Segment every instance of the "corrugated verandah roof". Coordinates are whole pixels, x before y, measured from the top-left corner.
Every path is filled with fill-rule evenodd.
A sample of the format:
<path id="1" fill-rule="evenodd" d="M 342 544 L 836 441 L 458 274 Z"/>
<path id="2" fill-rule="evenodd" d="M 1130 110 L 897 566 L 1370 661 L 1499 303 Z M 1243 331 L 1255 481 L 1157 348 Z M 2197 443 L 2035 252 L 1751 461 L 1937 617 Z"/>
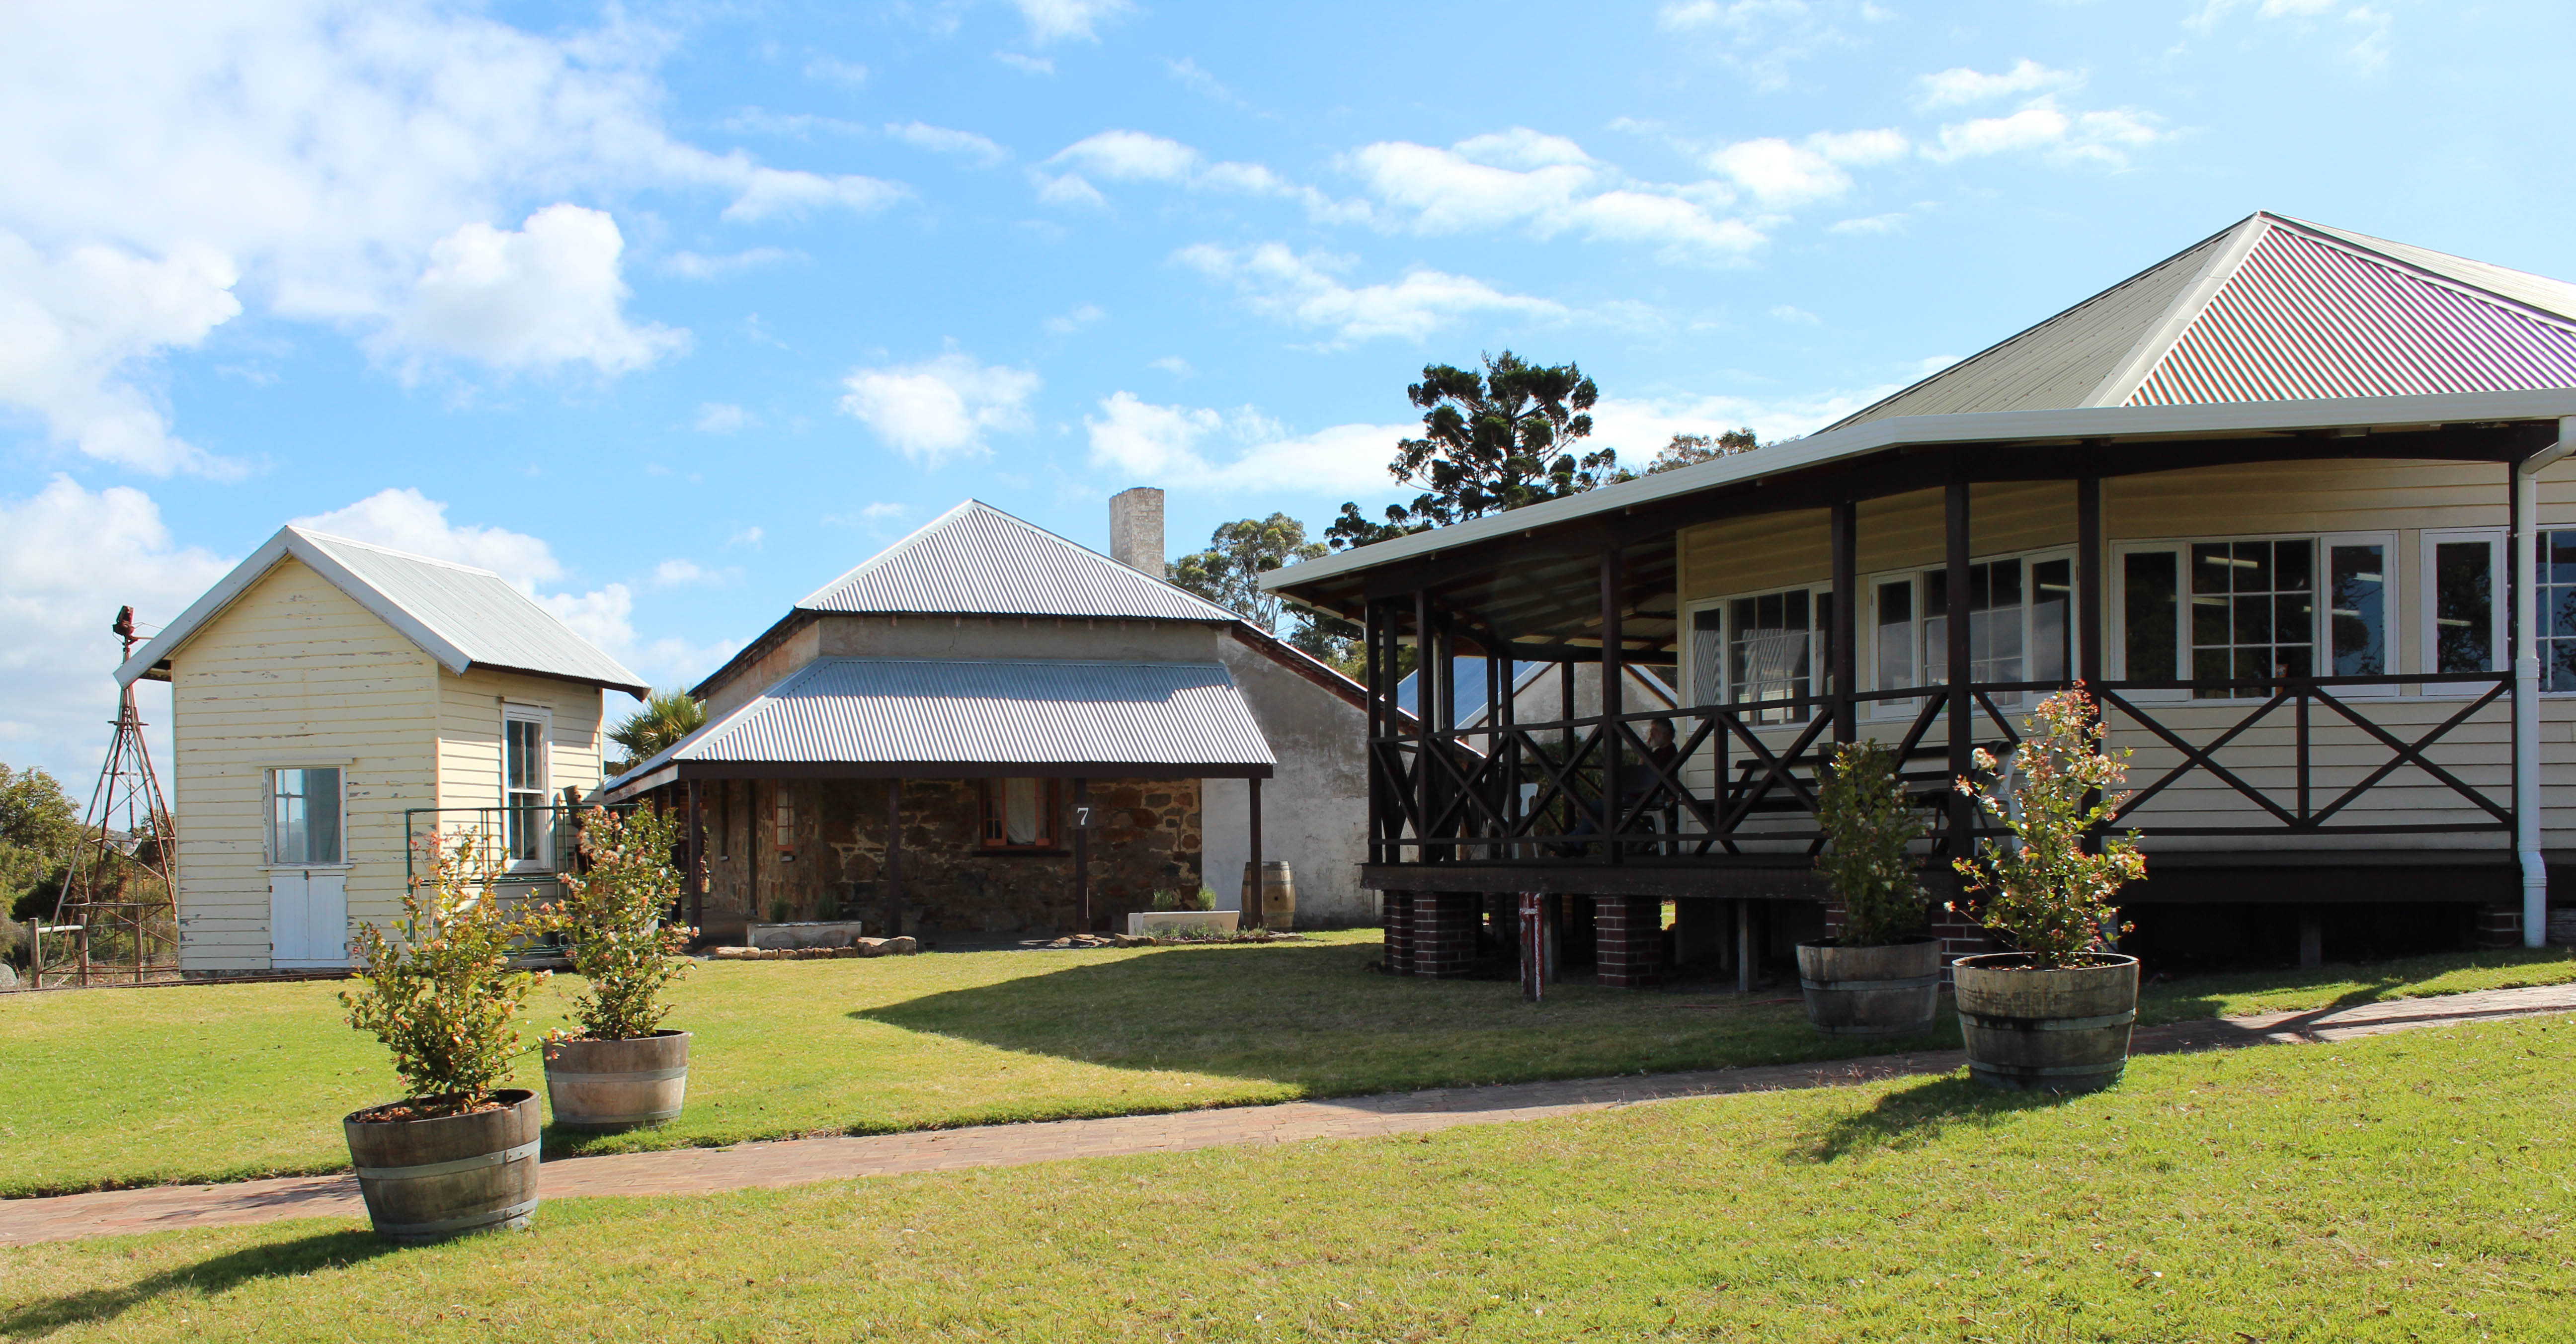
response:
<path id="1" fill-rule="evenodd" d="M 643 681 L 503 578 L 490 571 L 288 525 L 168 625 L 118 671 L 127 683 L 152 671 L 286 557 L 296 558 L 459 676 L 472 667 L 524 672 L 644 694 Z"/>
<path id="2" fill-rule="evenodd" d="M 1236 614 L 1098 553 L 971 498 L 798 602 L 798 610 L 842 614 L 931 614 L 1207 621 L 1233 621 Z"/>
<path id="3" fill-rule="evenodd" d="M 824 658 L 788 675 L 752 701 L 605 784 L 612 796 L 629 795 L 679 778 L 724 778 L 730 773 L 861 777 L 1090 772 L 1108 777 L 1119 770 L 1267 776 L 1275 762 L 1249 707 L 1225 668 L 1215 664 L 985 660 Z"/>

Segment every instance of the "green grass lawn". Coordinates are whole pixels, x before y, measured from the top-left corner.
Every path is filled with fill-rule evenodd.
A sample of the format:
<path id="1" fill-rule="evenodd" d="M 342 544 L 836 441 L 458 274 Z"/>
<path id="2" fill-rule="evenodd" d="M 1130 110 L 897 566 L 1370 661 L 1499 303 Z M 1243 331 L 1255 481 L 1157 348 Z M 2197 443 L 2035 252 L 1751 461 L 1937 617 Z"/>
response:
<path id="1" fill-rule="evenodd" d="M 387 1249 L 349 1220 L 316 1220 L 0 1251 L 0 1335 L 67 1339 L 475 1339 L 1548 1340 L 2376 1341 L 2568 1339 L 2576 1283 L 2576 1015 L 2311 1046 L 2140 1058 L 2114 1091 L 2070 1100 L 1989 1093 L 1957 1077 L 1674 1103 L 1420 1137 L 1098 1160 L 695 1197 L 548 1202 L 530 1229 L 419 1250 Z"/>
<path id="2" fill-rule="evenodd" d="M 687 1114 L 667 1127 L 610 1137 L 549 1136 L 553 1152 L 614 1151 L 768 1138 L 1172 1110 L 1412 1088 L 1830 1058 L 1891 1048 L 1818 1042 L 1795 1004 L 1743 1004 L 1713 990 L 1643 993 L 1566 985 L 1532 1008 L 1505 982 L 1432 982 L 1368 973 L 1378 935 L 1366 931 L 1263 946 L 924 955 L 912 958 L 701 965 L 676 989 L 672 1024 L 695 1032 Z M 340 1116 L 396 1092 L 382 1048 L 342 1024 L 334 984 L 300 983 L 0 996 L 0 1196 L 344 1169 Z M 2150 987 L 2143 1016 L 2151 1021 L 2265 1007 L 2309 1007 L 2370 997 L 2576 979 L 2576 960 L 2556 950 L 2416 959 L 2355 977 L 2352 968 Z M 541 992 L 527 1038 L 563 1022 L 566 979 Z M 522 1059 L 521 1083 L 542 1086 L 534 1053 Z"/>

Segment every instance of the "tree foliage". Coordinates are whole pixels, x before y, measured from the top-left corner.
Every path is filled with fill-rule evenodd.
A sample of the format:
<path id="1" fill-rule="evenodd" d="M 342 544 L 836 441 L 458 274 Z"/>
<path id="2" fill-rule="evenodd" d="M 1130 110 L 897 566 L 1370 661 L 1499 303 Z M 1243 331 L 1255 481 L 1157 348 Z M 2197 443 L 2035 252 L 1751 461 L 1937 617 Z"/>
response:
<path id="1" fill-rule="evenodd" d="M 1220 525 L 1213 531 L 1208 548 L 1172 562 L 1169 578 L 1176 585 L 1228 609 L 1269 633 L 1277 634 L 1284 613 L 1282 599 L 1259 588 L 1259 576 L 1292 563 L 1325 555 L 1327 546 L 1307 541 L 1304 523 L 1284 513 L 1275 512 L 1265 519 L 1245 519 Z"/>
<path id="2" fill-rule="evenodd" d="M 403 912 L 391 930 L 369 921 L 356 941 L 357 988 L 339 993 L 351 1027 L 374 1033 L 388 1048 L 407 1097 L 428 1114 L 453 1114 L 480 1105 L 509 1074 L 520 1044 L 517 1022 L 538 976 L 511 969 L 510 947 L 530 930 L 503 909 L 493 887 L 499 857 L 471 834 L 444 845 L 434 833 L 418 842 L 417 852 L 426 872 L 413 878 L 402 898 Z"/>
<path id="3" fill-rule="evenodd" d="M 37 767 L 18 771 L 0 763 L 0 895 L 6 911 L 21 920 L 50 918 L 80 828 L 73 803 L 49 773 Z"/>
<path id="4" fill-rule="evenodd" d="M 1819 866 L 1845 909 L 1845 931 L 1839 945 L 1859 947 L 1886 946 L 1923 932 L 1928 902 L 1908 846 L 1929 831 L 1923 813 L 1907 795 L 1898 774 L 1896 753 L 1874 740 L 1848 743 L 1837 749 L 1819 791 L 1819 817 L 1829 842 Z"/>
<path id="5" fill-rule="evenodd" d="M 1972 915 L 2043 969 L 2080 965 L 2105 942 L 2128 931 L 2112 901 L 2123 882 L 2145 879 L 2145 857 L 2130 837 L 2106 837 L 2098 854 L 2085 850 L 2086 834 L 2113 819 L 2122 800 L 2129 752 L 2102 752 L 2105 731 L 2092 700 L 2080 684 L 2042 700 L 2024 724 L 2029 733 L 2013 753 L 2008 797 L 1994 789 L 2001 764 L 1987 749 L 1977 749 L 1974 764 L 1988 786 L 1963 776 L 1955 786 L 2012 831 L 2011 842 L 1986 841 L 1977 857 L 1952 861 L 1965 883 Z"/>
<path id="6" fill-rule="evenodd" d="M 1424 411 L 1422 437 L 1401 440 L 1389 473 L 1402 484 L 1424 487 L 1410 506 L 1388 505 L 1383 524 L 1366 518 L 1354 503 L 1346 503 L 1326 534 L 1333 549 L 1363 545 L 1590 490 L 1616 471 L 1616 450 L 1576 451 L 1593 428 L 1590 413 L 1599 389 L 1573 362 L 1550 367 L 1530 364 L 1508 350 L 1482 360 L 1482 372 L 1445 365 L 1426 365 L 1422 381 L 1407 388 L 1410 402 Z"/>
<path id="7" fill-rule="evenodd" d="M 587 867 L 582 874 L 561 877 L 567 896 L 543 909 L 532 922 L 535 929 L 562 934 L 571 968 L 585 979 L 586 989 L 573 997 L 573 1015 L 580 1028 L 577 1040 L 627 1040 L 653 1035 L 669 1010 L 662 990 L 686 971 L 685 949 L 692 931 L 663 925 L 662 917 L 681 896 L 681 876 L 668 859 L 680 839 L 680 821 L 639 809 L 619 813 L 593 807 L 581 813 L 579 848 Z"/>
<path id="8" fill-rule="evenodd" d="M 1614 473 L 1613 480 L 1624 481 L 1667 472 L 1699 463 L 1753 451 L 1763 446 L 1750 426 L 1714 435 L 1676 433 L 1639 474 L 1623 468 Z"/>
<path id="9" fill-rule="evenodd" d="M 703 725 L 706 719 L 704 706 L 680 689 L 651 691 L 644 704 L 607 735 L 627 753 L 626 759 L 610 767 L 613 773 L 621 773 L 666 749 Z"/>

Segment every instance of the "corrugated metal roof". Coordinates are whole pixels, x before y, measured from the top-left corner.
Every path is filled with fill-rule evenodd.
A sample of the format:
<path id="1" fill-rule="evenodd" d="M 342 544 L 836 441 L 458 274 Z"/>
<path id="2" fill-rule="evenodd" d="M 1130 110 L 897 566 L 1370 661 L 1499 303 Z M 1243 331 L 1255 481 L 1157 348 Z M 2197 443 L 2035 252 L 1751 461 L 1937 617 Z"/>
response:
<path id="1" fill-rule="evenodd" d="M 2286 227 L 2268 228 L 2128 399 L 2130 405 L 2172 405 L 2576 386 L 2576 330 L 2524 307 Z"/>
<path id="2" fill-rule="evenodd" d="M 948 766 L 1183 766 L 1239 770 L 1276 764 L 1238 686 L 1220 664 L 827 658 L 805 665 L 747 704 L 603 786 L 612 791 L 675 765 Z"/>
<path id="3" fill-rule="evenodd" d="M 846 614 L 911 613 L 1217 621 L 1234 621 L 1235 613 L 971 498 L 797 603 L 800 610 Z"/>
<path id="4" fill-rule="evenodd" d="M 534 673 L 643 694 L 647 688 L 640 678 L 576 633 L 515 586 L 489 571 L 288 525 L 243 562 L 128 661 L 117 675 L 128 684 L 167 658 L 278 563 L 291 557 L 306 565 L 458 675 L 475 666 Z"/>
<path id="5" fill-rule="evenodd" d="M 2576 285 L 2281 216 L 2261 212 L 2038 325 L 1885 398 L 1829 428 L 1900 416 L 2525 390 L 2576 386 Z"/>

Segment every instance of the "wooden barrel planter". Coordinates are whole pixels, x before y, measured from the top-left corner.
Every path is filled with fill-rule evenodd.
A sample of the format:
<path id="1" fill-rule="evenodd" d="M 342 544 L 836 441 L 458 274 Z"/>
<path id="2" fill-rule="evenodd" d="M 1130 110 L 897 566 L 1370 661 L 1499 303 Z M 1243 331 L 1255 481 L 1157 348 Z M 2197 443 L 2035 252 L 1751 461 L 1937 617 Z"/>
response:
<path id="1" fill-rule="evenodd" d="M 1937 939 L 1925 937 L 1882 946 L 1849 948 L 1828 942 L 1799 944 L 1795 951 L 1810 1025 L 1821 1035 L 1838 1039 L 1924 1035 L 1933 1030 L 1938 1014 L 1941 945 Z"/>
<path id="2" fill-rule="evenodd" d="M 556 1040 L 543 1047 L 549 1104 L 556 1124 L 572 1129 L 616 1129 L 667 1121 L 681 1115 L 684 1102 L 690 1033 L 665 1030 L 646 1037 L 623 1040 Z"/>
<path id="3" fill-rule="evenodd" d="M 1972 1076 L 1995 1089 L 2087 1092 L 2110 1086 L 2122 1076 L 2137 1011 L 2138 959 L 2116 954 L 2095 954 L 2088 965 L 2058 969 L 2032 969 L 2025 953 L 1989 953 L 1962 958 L 1952 966 L 1956 1003 Z"/>
<path id="4" fill-rule="evenodd" d="M 1240 908 L 1245 914 L 1241 925 L 1245 928 L 1259 927 L 1286 933 L 1294 927 L 1295 895 L 1290 864 L 1284 861 L 1268 860 L 1256 865 L 1246 863 Z"/>
<path id="5" fill-rule="evenodd" d="M 477 1231 L 525 1226 L 538 1205 L 538 1174 L 542 1113 L 536 1094 L 527 1089 L 506 1089 L 493 1093 L 494 1108 L 465 1114 L 428 1118 L 375 1119 L 386 1107 L 371 1108 L 344 1117 L 344 1130 L 366 1208 L 376 1233 L 386 1240 L 409 1244 L 429 1243 Z"/>

